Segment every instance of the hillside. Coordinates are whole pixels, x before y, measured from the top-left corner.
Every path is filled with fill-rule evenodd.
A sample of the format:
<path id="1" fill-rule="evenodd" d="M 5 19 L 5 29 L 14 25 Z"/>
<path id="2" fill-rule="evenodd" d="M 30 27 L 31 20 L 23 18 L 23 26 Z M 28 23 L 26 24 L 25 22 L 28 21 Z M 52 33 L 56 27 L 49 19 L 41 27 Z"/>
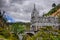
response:
<path id="1" fill-rule="evenodd" d="M 60 4 L 58 4 L 58 5 L 51 9 L 48 13 L 44 14 L 44 16 L 49 16 L 56 12 L 56 11 L 60 9 Z"/>
<path id="2" fill-rule="evenodd" d="M 23 22 L 17 22 L 13 23 L 7 23 L 10 25 L 16 24 L 19 25 L 30 25 L 30 23 L 28 21 L 27 23 Z"/>

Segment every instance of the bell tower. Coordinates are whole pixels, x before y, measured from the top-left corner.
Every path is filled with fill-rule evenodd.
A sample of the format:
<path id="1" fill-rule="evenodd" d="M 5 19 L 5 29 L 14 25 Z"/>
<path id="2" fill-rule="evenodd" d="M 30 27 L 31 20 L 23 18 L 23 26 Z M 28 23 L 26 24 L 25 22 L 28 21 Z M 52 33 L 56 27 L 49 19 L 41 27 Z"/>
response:
<path id="1" fill-rule="evenodd" d="M 36 8 L 34 3 L 34 7 L 31 14 L 31 22 L 33 23 L 34 20 L 38 21 L 36 20 L 39 16 L 39 13 Z"/>
<path id="2" fill-rule="evenodd" d="M 31 18 L 31 26 L 34 31 L 37 30 L 37 25 L 38 21 L 39 13 L 36 8 L 36 7 L 34 3 L 34 7 L 32 11 Z M 36 26 L 35 24 L 36 22 Z"/>

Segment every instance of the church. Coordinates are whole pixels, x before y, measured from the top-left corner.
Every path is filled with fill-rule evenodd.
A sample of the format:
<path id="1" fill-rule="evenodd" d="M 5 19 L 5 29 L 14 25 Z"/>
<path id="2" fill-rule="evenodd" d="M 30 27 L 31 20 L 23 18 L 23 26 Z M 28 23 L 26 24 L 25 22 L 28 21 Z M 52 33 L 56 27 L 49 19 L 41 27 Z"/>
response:
<path id="1" fill-rule="evenodd" d="M 59 23 L 58 19 L 60 18 L 56 17 L 54 17 L 58 14 L 56 13 L 60 13 L 60 9 L 53 13 L 52 15 L 48 16 L 39 16 L 39 13 L 36 8 L 34 4 L 34 8 L 31 14 L 31 30 L 37 31 L 38 30 L 40 29 L 38 28 L 49 26 L 56 27 L 54 28 L 58 29 Z"/>

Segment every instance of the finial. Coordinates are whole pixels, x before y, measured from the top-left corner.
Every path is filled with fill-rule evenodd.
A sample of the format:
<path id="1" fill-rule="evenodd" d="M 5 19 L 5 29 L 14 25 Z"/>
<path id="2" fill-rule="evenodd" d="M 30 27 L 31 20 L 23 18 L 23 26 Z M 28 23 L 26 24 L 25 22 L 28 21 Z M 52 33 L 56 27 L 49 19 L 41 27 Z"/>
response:
<path id="1" fill-rule="evenodd" d="M 34 4 L 34 10 L 36 10 L 35 3 Z"/>
<path id="2" fill-rule="evenodd" d="M 34 10 L 35 8 L 35 3 L 34 5 Z"/>

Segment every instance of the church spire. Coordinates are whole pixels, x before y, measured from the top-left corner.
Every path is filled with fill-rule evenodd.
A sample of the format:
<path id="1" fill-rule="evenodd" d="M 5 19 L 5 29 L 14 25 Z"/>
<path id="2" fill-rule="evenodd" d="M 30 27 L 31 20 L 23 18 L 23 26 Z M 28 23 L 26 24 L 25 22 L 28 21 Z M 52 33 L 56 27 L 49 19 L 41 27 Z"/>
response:
<path id="1" fill-rule="evenodd" d="M 39 15 L 39 13 L 37 9 L 36 10 L 36 5 L 34 3 L 34 7 L 32 11 L 31 17 L 34 17 Z"/>
<path id="2" fill-rule="evenodd" d="M 35 4 L 34 3 L 34 7 L 32 11 L 31 18 L 31 24 L 37 23 L 38 22 L 37 18 L 38 20 L 39 14 L 39 13 Z M 34 31 L 38 30 L 37 29 L 37 24 L 36 26 L 32 25 L 31 25 Z"/>
<path id="3" fill-rule="evenodd" d="M 34 3 L 34 7 L 33 11 L 37 10 L 36 9 L 36 7 Z"/>
<path id="4" fill-rule="evenodd" d="M 34 6 L 34 11 L 36 8 L 35 7 L 35 3 Z"/>
<path id="5" fill-rule="evenodd" d="M 37 9 L 36 8 L 35 4 L 34 3 L 34 7 L 31 14 L 31 18 L 37 18 L 39 15 L 39 13 Z"/>

